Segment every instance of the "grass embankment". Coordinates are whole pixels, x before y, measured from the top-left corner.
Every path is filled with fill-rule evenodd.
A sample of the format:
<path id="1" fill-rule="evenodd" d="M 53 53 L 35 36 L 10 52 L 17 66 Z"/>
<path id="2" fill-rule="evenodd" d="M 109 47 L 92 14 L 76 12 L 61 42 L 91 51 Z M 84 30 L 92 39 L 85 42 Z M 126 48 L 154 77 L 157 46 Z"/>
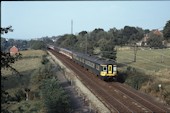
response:
<path id="1" fill-rule="evenodd" d="M 7 80 L 2 81 L 5 89 L 7 93 L 8 92 L 10 96 L 9 100 L 10 104 L 3 104 L 2 106 L 10 111 L 15 112 L 30 112 L 37 111 L 43 107 L 40 101 L 39 100 L 29 101 L 24 101 L 26 100 L 24 88 L 30 88 L 35 87 L 30 84 L 31 78 L 33 72 L 38 69 L 42 66 L 41 62 L 42 58 L 42 56 L 46 54 L 44 51 L 38 50 L 30 50 L 28 51 L 23 51 L 19 52 L 22 54 L 22 59 L 18 60 L 13 64 L 10 65 L 13 67 L 23 75 L 21 78 L 12 71 L 8 69 L 1 69 L 1 73 L 2 75 L 7 77 Z M 16 101 L 14 100 L 18 100 L 18 102 Z"/>
<path id="2" fill-rule="evenodd" d="M 126 83 L 139 90 L 141 90 L 155 96 L 164 99 L 162 100 L 166 100 L 167 103 L 170 104 L 170 59 L 170 49 L 153 49 L 141 50 L 141 49 L 137 51 L 136 62 L 134 62 L 134 52 L 133 48 L 131 48 L 124 50 L 123 49 L 117 51 L 117 62 L 121 64 L 119 68 L 119 69 L 129 75 L 128 76 L 126 79 L 125 83 Z M 161 84 L 161 88 L 158 87 L 159 84 Z"/>
<path id="3" fill-rule="evenodd" d="M 1 103 L 2 108 L 14 113 L 44 113 L 48 111 L 56 111 L 56 107 L 61 104 L 57 104 L 59 103 L 63 103 L 62 105 L 66 106 L 66 108 L 62 107 L 57 110 L 63 112 L 63 108 L 65 110 L 70 110 L 69 108 L 69 104 L 67 95 L 65 94 L 63 90 L 58 84 L 56 78 L 56 73 L 60 68 L 55 66 L 55 70 L 53 65 L 49 62 L 47 58 L 47 54 L 45 51 L 37 50 L 31 50 L 27 51 L 23 51 L 19 52 L 22 54 L 22 59 L 19 60 L 15 62 L 12 66 L 13 67 L 20 72 L 23 76 L 19 76 L 14 73 L 10 70 L 5 69 L 1 69 L 1 71 L 2 75 L 7 77 L 7 80 L 1 80 L 2 84 L 4 85 L 4 89 L 10 94 L 7 98 L 8 102 L 3 104 Z M 48 86 L 53 86 L 54 84 L 54 87 L 50 87 Z M 50 93 L 50 96 L 46 96 L 44 95 L 49 95 Z M 53 97 L 53 100 L 49 99 Z M 50 105 L 53 104 L 53 106 Z"/>

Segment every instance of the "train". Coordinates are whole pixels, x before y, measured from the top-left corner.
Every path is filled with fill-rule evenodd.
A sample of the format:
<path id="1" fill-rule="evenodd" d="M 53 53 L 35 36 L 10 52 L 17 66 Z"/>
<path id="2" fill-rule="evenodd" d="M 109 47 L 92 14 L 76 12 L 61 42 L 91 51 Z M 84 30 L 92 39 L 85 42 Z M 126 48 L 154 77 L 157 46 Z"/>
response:
<path id="1" fill-rule="evenodd" d="M 111 60 L 107 60 L 93 56 L 77 52 L 73 51 L 63 48 L 51 46 L 49 46 L 48 49 L 51 49 L 57 52 L 66 56 L 70 59 L 74 61 L 76 63 L 90 71 L 95 75 L 99 77 L 100 78 L 105 81 L 112 80 L 116 81 L 117 80 L 118 72 L 117 65 L 115 61 Z"/>

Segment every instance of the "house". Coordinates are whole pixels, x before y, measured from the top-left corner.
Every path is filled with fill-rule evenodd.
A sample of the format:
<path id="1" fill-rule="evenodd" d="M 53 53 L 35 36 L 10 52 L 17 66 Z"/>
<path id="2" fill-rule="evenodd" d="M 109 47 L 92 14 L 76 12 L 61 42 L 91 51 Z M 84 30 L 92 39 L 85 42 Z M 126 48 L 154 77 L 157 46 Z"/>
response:
<path id="1" fill-rule="evenodd" d="M 156 35 L 161 36 L 163 36 L 163 33 L 157 29 L 151 31 Z"/>
<path id="2" fill-rule="evenodd" d="M 19 51 L 17 47 L 14 46 L 10 48 L 10 55 L 16 55 L 14 54 L 19 53 Z"/>
<path id="3" fill-rule="evenodd" d="M 136 43 L 136 45 L 141 46 L 147 46 L 147 41 L 150 37 L 150 33 L 153 33 L 153 34 L 163 37 L 163 33 L 157 29 L 155 29 L 153 30 L 149 33 L 145 34 L 142 40 Z"/>

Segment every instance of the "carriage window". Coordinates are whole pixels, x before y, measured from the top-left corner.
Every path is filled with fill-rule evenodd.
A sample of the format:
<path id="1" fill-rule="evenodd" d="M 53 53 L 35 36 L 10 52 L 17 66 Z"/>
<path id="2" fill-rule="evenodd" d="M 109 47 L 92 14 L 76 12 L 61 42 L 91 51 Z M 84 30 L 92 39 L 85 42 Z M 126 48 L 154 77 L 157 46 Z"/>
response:
<path id="1" fill-rule="evenodd" d="M 100 69 L 99 65 L 96 65 L 96 69 L 99 70 L 100 70 Z"/>

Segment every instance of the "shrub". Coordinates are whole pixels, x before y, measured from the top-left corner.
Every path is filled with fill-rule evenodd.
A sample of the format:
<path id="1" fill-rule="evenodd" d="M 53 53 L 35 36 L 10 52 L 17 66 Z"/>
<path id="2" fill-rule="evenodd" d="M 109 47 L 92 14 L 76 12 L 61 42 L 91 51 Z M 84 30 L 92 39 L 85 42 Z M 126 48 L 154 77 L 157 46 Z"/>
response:
<path id="1" fill-rule="evenodd" d="M 68 96 L 62 88 L 61 88 L 56 80 L 57 79 L 52 78 L 54 79 L 48 79 L 43 81 L 42 88 L 41 93 L 42 91 L 42 97 L 44 101 L 44 103 L 47 109 L 48 113 L 65 113 L 70 111 L 69 97 Z"/>
<path id="2" fill-rule="evenodd" d="M 44 55 L 43 54 L 41 63 L 45 65 L 45 64 L 49 62 L 50 61 L 46 58 L 47 56 L 48 55 Z"/>
<path id="3" fill-rule="evenodd" d="M 170 105 L 170 92 L 169 91 L 165 91 L 163 95 L 165 99 L 166 103 Z"/>
<path id="4" fill-rule="evenodd" d="M 141 88 L 142 84 L 146 83 L 147 82 L 151 79 L 151 77 L 141 72 L 139 72 L 134 68 L 128 67 L 126 72 L 127 74 L 127 78 L 125 82 L 129 85 L 138 90 Z"/>
<path id="5" fill-rule="evenodd" d="M 18 90 L 17 91 L 15 95 L 16 99 L 16 101 L 20 102 L 21 100 L 25 100 L 26 98 L 26 96 L 24 92 L 22 92 L 24 91 L 20 89 Z"/>

